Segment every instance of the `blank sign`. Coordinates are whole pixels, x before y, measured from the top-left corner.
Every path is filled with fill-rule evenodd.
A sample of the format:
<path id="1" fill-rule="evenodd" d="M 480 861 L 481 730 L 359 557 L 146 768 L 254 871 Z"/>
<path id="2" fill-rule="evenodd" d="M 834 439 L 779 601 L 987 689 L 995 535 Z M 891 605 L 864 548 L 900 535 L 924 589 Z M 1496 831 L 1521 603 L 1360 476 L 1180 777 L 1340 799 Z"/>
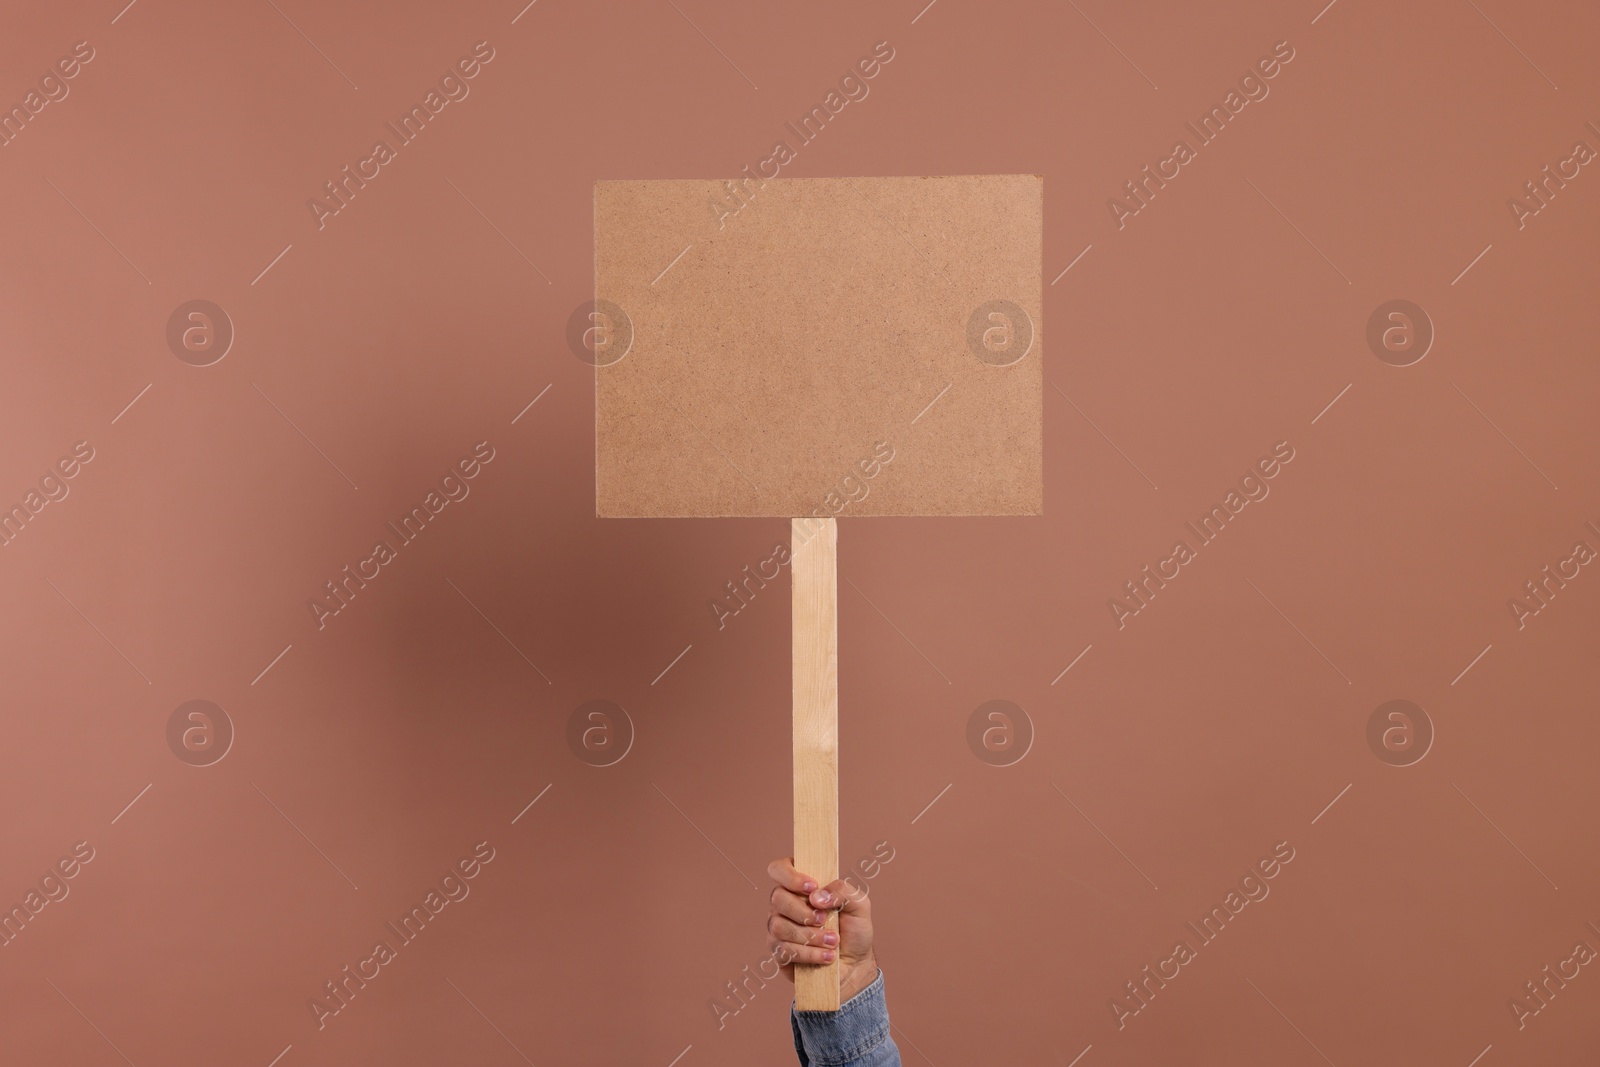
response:
<path id="1" fill-rule="evenodd" d="M 1042 513 L 1042 177 L 1031 175 L 600 182 L 595 187 L 596 331 L 625 340 L 596 363 L 596 501 L 601 517 L 701 516 L 1030 515 Z"/>

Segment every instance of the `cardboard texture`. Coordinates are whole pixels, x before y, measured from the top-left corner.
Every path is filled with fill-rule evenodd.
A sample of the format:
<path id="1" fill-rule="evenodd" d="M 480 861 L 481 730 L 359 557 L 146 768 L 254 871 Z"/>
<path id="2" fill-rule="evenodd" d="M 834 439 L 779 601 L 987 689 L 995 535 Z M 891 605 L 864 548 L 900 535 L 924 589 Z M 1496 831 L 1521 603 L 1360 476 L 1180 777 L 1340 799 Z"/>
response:
<path id="1" fill-rule="evenodd" d="M 628 340 L 596 365 L 596 501 L 600 517 L 738 516 L 1027 515 L 1042 514 L 1042 177 L 1035 175 L 596 182 L 595 210 L 596 323 Z"/>

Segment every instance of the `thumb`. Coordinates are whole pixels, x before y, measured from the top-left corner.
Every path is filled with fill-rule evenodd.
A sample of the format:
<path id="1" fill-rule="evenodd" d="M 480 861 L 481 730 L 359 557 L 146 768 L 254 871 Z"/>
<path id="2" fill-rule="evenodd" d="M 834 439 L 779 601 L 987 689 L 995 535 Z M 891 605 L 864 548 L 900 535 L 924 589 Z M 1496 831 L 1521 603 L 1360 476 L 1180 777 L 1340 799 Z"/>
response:
<path id="1" fill-rule="evenodd" d="M 823 910 L 837 910 L 846 915 L 864 917 L 870 916 L 870 906 L 866 891 L 843 879 L 838 879 L 812 892 L 808 898 L 814 907 Z"/>

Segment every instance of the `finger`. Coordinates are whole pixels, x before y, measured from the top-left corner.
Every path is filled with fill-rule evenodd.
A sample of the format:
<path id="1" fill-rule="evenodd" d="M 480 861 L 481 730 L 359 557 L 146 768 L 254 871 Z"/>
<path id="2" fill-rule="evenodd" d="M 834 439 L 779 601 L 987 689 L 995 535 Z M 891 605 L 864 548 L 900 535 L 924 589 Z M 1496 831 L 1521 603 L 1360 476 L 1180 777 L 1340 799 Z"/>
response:
<path id="1" fill-rule="evenodd" d="M 774 887 L 771 896 L 772 912 L 782 915 L 800 925 L 821 926 L 824 922 L 826 917 L 823 911 L 812 908 L 805 896 L 790 892 L 780 887 Z"/>
<path id="2" fill-rule="evenodd" d="M 870 917 L 870 904 L 866 892 L 858 888 L 845 879 L 839 879 L 810 893 L 809 901 L 813 907 L 824 910 L 838 910 L 847 915 L 863 917 Z"/>
<path id="3" fill-rule="evenodd" d="M 769 916 L 768 927 L 769 934 L 781 942 L 794 946 L 804 945 L 819 946 L 832 948 L 837 946 L 839 938 L 836 932 L 812 926 L 799 925 L 781 916 Z"/>
<path id="4" fill-rule="evenodd" d="M 817 888 L 817 881 L 796 870 L 793 865 L 791 858 L 786 857 L 773 860 L 768 867 L 768 876 L 781 887 L 798 894 L 806 894 Z"/>
<path id="5" fill-rule="evenodd" d="M 836 949 L 819 946 L 796 945 L 785 942 L 769 941 L 769 946 L 776 957 L 787 961 L 783 967 L 786 972 L 792 972 L 791 964 L 820 964 L 832 962 L 836 956 Z"/>
<path id="6" fill-rule="evenodd" d="M 768 944 L 769 953 L 772 959 L 779 963 L 781 972 L 786 980 L 794 982 L 793 967 L 794 951 L 792 947 L 776 940 L 769 935 Z"/>

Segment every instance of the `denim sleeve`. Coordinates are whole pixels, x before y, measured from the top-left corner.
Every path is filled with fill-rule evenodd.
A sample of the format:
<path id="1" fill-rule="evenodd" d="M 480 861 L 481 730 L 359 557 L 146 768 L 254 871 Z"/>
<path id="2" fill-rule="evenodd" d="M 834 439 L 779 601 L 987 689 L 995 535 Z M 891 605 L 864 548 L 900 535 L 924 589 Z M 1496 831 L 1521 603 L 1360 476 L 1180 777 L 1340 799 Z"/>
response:
<path id="1" fill-rule="evenodd" d="M 795 1047 L 801 1067 L 901 1067 L 900 1054 L 890 1034 L 890 1023 L 885 1000 L 882 968 L 871 984 L 847 1002 L 836 1012 L 791 1010 L 791 1022 Z"/>

